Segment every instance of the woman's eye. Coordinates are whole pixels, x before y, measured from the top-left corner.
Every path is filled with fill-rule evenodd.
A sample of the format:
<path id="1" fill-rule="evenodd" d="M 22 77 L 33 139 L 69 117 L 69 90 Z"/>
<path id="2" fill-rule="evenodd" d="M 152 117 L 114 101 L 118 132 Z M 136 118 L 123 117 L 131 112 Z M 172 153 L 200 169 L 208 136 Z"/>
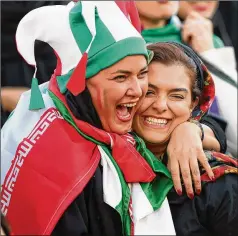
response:
<path id="1" fill-rule="evenodd" d="M 122 82 L 126 80 L 126 76 L 124 75 L 119 75 L 121 76 L 117 76 L 114 78 L 112 79 L 118 82 Z"/>
<path id="2" fill-rule="evenodd" d="M 184 99 L 184 96 L 182 95 L 178 95 L 174 94 L 176 95 L 171 95 L 171 97 L 176 99 L 180 100 Z"/>
<path id="3" fill-rule="evenodd" d="M 156 93 L 154 91 L 150 90 L 148 90 L 146 94 L 146 96 L 154 95 Z"/>
<path id="4" fill-rule="evenodd" d="M 147 77 L 148 71 L 143 71 L 142 73 L 138 75 L 138 78 L 141 79 L 145 77 L 146 75 Z"/>

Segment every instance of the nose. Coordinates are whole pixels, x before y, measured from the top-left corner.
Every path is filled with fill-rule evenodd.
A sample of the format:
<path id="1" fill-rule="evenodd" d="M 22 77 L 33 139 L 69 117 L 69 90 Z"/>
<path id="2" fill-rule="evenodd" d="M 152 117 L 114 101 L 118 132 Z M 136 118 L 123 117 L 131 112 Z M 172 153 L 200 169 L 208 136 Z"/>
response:
<path id="1" fill-rule="evenodd" d="M 154 110 L 155 108 L 158 113 L 162 113 L 168 110 L 168 106 L 166 97 L 164 96 L 158 96 L 154 102 L 152 106 Z"/>
<path id="2" fill-rule="evenodd" d="M 127 95 L 133 97 L 137 98 L 141 97 L 143 93 L 142 90 L 142 85 L 139 79 L 137 78 L 135 78 L 131 80 L 130 86 L 128 90 L 127 91 Z"/>

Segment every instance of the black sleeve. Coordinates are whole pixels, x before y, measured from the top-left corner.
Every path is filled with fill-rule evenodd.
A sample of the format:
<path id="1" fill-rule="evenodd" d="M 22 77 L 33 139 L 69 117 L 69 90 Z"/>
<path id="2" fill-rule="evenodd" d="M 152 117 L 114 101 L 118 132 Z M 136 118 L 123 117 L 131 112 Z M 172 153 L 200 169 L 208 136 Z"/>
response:
<path id="1" fill-rule="evenodd" d="M 221 153 L 225 153 L 227 149 L 227 141 L 225 133 L 225 124 L 223 124 L 223 122 L 219 120 L 219 121 L 213 117 L 209 115 L 205 115 L 201 120 L 200 123 L 201 123 L 207 126 L 212 129 L 213 132 L 220 145 L 220 151 Z"/>
<path id="2" fill-rule="evenodd" d="M 51 236 L 77 235 L 79 236 L 84 235 L 88 235 L 88 223 L 87 210 L 84 191 L 83 191 L 76 199 L 67 209 L 57 224 Z"/>
<path id="3" fill-rule="evenodd" d="M 206 213 L 208 214 L 210 230 L 212 231 L 212 235 L 221 236 L 229 235 L 230 236 L 234 236 L 238 235 L 238 197 L 237 199 L 238 193 L 238 179 L 237 175 L 233 174 L 227 174 L 222 177 L 216 180 L 216 182 L 208 184 L 209 197 L 209 201 Z"/>
<path id="4" fill-rule="evenodd" d="M 238 235 L 238 197 L 237 199 L 238 191 L 238 177 L 234 174 L 227 174 L 217 179 L 215 182 L 210 182 L 203 185 L 201 195 L 195 195 L 193 200 L 189 199 L 186 195 L 185 189 L 183 188 L 183 196 L 178 196 L 174 188 L 169 192 L 168 197 L 169 202 L 172 215 L 177 236 L 234 236 Z"/>

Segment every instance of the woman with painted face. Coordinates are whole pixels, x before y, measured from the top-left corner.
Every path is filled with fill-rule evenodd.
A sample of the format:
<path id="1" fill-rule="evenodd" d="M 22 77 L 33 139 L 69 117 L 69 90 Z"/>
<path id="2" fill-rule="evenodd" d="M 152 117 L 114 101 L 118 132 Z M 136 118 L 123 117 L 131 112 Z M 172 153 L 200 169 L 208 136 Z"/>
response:
<path id="1" fill-rule="evenodd" d="M 167 43 L 158 43 L 149 45 L 148 49 L 154 52 L 154 56 L 149 66 L 149 71 L 148 75 L 149 83 L 149 87 L 145 98 L 134 119 L 133 128 L 138 135 L 143 138 L 147 147 L 156 155 L 158 162 L 162 162 L 167 165 L 170 170 L 171 164 L 167 156 L 166 151 L 169 140 L 174 129 L 182 123 L 190 120 L 199 121 L 212 103 L 215 93 L 214 83 L 211 76 L 202 62 L 192 49 L 177 43 L 169 42 Z M 209 163 L 213 170 L 216 181 L 211 181 L 201 167 L 202 193 L 198 192 L 195 196 L 191 191 L 190 195 L 191 201 L 184 193 L 184 186 L 176 193 L 174 188 L 169 192 L 168 199 L 176 231 L 176 235 L 187 236 L 199 235 L 204 236 L 212 236 L 237 235 L 237 231 L 238 213 L 236 204 L 236 200 L 238 191 L 237 184 L 237 180 L 238 168 L 237 159 L 231 157 L 211 150 L 205 151 Z M 187 175 L 190 171 L 188 162 L 187 169 Z"/>
<path id="2" fill-rule="evenodd" d="M 228 151 L 237 156 L 237 77 L 236 64 L 233 47 L 224 47 L 223 43 L 217 36 L 213 34 L 213 27 L 211 22 L 208 18 L 212 17 L 217 7 L 218 1 L 137 1 L 136 4 L 140 17 L 143 29 L 142 34 L 147 43 L 152 43 L 168 41 L 183 42 L 191 47 L 206 61 L 208 68 L 212 73 L 216 87 L 216 98 L 213 105 L 209 111 L 211 118 L 206 116 L 202 118 L 201 122 L 206 124 L 212 128 L 211 121 L 216 120 L 225 131 L 227 137 Z M 176 15 L 179 10 L 179 16 L 184 20 L 182 23 Z M 220 151 L 224 152 L 224 149 Z"/>

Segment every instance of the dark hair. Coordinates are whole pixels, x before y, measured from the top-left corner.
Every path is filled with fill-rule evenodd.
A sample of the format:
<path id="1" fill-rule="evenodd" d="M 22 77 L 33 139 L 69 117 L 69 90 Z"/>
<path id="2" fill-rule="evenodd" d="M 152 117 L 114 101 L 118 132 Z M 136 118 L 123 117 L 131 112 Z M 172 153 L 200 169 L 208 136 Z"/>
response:
<path id="1" fill-rule="evenodd" d="M 197 96 L 198 97 L 200 96 L 201 92 L 198 85 L 197 72 L 197 66 L 193 59 L 188 56 L 183 50 L 183 49 L 171 43 L 164 43 L 158 42 L 160 43 L 156 43 L 148 45 L 147 48 L 154 53 L 154 55 L 151 61 L 152 62 L 157 62 L 161 63 L 165 65 L 181 65 L 185 67 L 189 77 L 190 77 L 192 84 L 192 88 L 191 86 L 192 92 L 192 99 L 195 100 Z"/>

